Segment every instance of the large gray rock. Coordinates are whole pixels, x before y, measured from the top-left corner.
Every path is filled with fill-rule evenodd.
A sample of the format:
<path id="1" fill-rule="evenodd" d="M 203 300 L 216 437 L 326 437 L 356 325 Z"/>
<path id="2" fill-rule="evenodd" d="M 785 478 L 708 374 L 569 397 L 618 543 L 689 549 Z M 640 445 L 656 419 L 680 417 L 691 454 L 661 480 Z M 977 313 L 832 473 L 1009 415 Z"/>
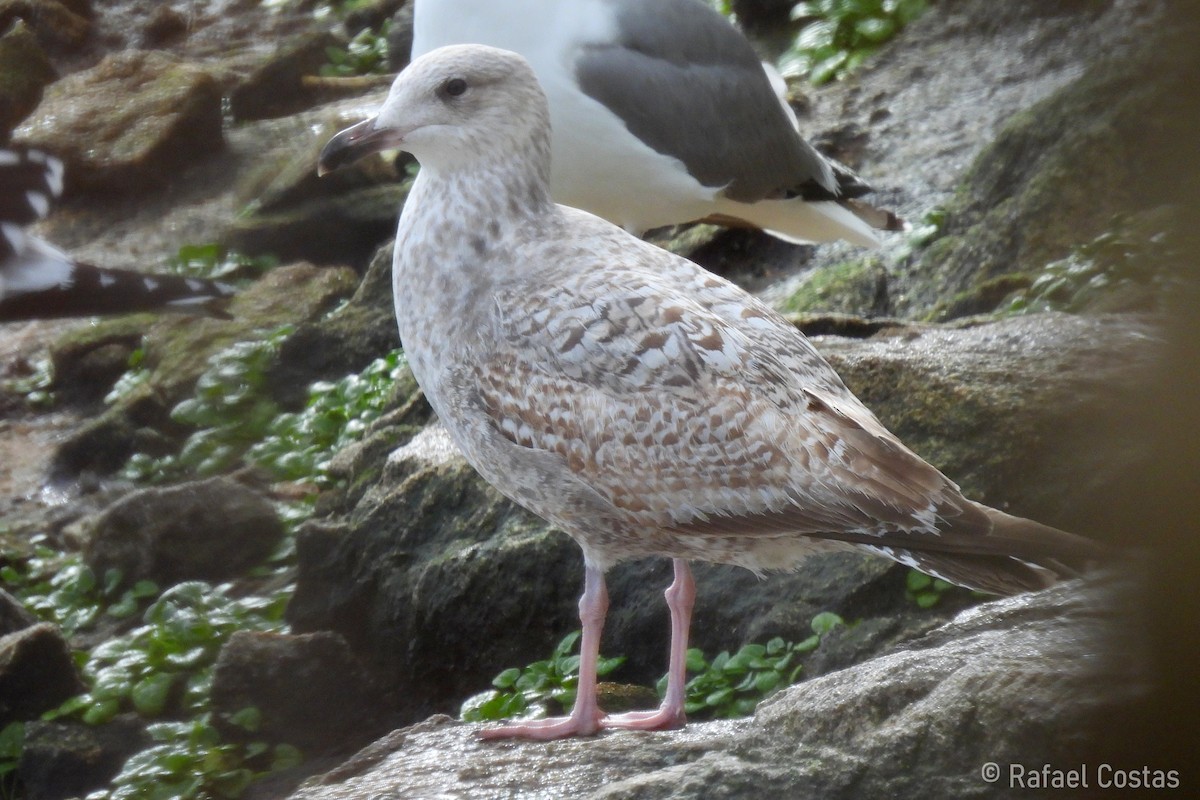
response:
<path id="1" fill-rule="evenodd" d="M 347 486 L 343 498 L 326 500 L 327 517 L 302 529 L 298 541 L 299 577 L 288 618 L 297 631 L 332 629 L 342 634 L 394 689 L 400 717 L 414 720 L 433 712 L 454 712 L 463 698 L 485 688 L 499 670 L 544 658 L 561 635 L 578 627 L 577 600 L 583 571 L 579 549 L 567 538 L 488 488 L 435 429 L 427 429 L 385 461 L 385 446 L 342 462 Z M 971 326 L 886 328 L 868 340 L 821 337 L 816 342 L 854 389 L 903 440 L 984 501 L 1086 534 L 1093 529 L 1089 510 L 1128 474 L 1149 467 L 1147 446 L 1121 424 L 1121 400 L 1139 395 L 1143 368 L 1155 351 L 1155 330 L 1140 318 L 1040 315 Z M 693 643 L 710 654 L 779 635 L 797 642 L 807 636 L 812 616 L 824 610 L 871 622 L 861 637 L 835 638 L 806 669 L 810 675 L 858 661 L 921 633 L 940 618 L 914 608 L 904 595 L 905 570 L 886 561 L 848 553 L 811 558 L 796 573 L 759 579 L 745 570 L 700 564 Z M 651 683 L 664 672 L 669 624 L 661 593 L 671 579 L 665 559 L 622 564 L 608 576 L 612 603 L 603 646 L 606 653 L 629 657 L 616 680 Z M 403 444 L 411 435 L 412 416 L 399 420 L 390 441 Z M 970 600 L 964 593 L 952 596 L 944 613 Z"/>
<path id="2" fill-rule="evenodd" d="M 298 747 L 308 757 L 331 752 L 347 753 L 369 733 L 379 733 L 381 705 L 377 701 L 370 680 L 341 637 L 329 632 L 297 635 L 238 630 L 223 647 L 213 672 L 212 699 L 215 723 L 228 740 L 284 742 Z M 230 721 L 247 708 L 258 709 L 261 723 L 248 730 Z"/>
<path id="3" fill-rule="evenodd" d="M 37 624 L 38 619 L 30 612 L 14 597 L 6 591 L 0 588 L 0 636 L 2 636 L 25 629 Z"/>
<path id="4" fill-rule="evenodd" d="M 14 721 L 34 719 L 85 689 L 71 655 L 70 649 L 60 630 L 49 623 L 40 623 L 0 637 L 0 729 Z"/>
<path id="5" fill-rule="evenodd" d="M 1089 757 L 1090 737 L 1109 716 L 1135 703 L 1144 684 L 1138 666 L 1108 650 L 1112 627 L 1125 625 L 1106 590 L 1074 581 L 1045 591 L 990 603 L 965 611 L 950 623 L 880 657 L 783 691 L 747 720 L 693 724 L 681 731 L 658 733 L 619 732 L 549 744 L 532 742 L 485 743 L 474 738 L 479 726 L 435 718 L 391 734 L 293 795 L 293 800 L 365 800 L 377 797 L 572 798 L 662 800 L 747 797 L 848 798 L 1011 797 L 1010 766 L 1077 766 Z M 1000 767 L 997 781 L 982 777 L 989 762 Z M 1095 761 L 1089 778 L 1096 786 Z"/>
<path id="6" fill-rule="evenodd" d="M 63 800 L 80 797 L 109 783 L 131 755 L 150 746 L 151 741 L 145 730 L 145 721 L 135 714 L 123 714 L 102 725 L 91 725 L 76 721 L 31 721 L 26 724 L 24 742 L 17 770 L 17 774 L 28 800 Z"/>
<path id="7" fill-rule="evenodd" d="M 125 583 L 148 579 L 165 588 L 181 581 L 196 579 L 216 582 L 233 579 L 261 562 L 276 548 L 285 530 L 273 505 L 262 495 L 230 479 L 221 477 L 163 488 L 144 489 L 130 493 L 99 514 L 90 527 L 84 555 L 86 562 L 99 576 L 111 569 L 119 570 Z"/>

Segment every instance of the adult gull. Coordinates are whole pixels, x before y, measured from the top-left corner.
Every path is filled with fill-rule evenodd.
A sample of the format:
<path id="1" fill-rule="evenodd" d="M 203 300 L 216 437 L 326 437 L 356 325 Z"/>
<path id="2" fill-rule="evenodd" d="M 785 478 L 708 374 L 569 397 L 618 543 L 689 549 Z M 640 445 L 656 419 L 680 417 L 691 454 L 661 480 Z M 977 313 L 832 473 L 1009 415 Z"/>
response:
<path id="1" fill-rule="evenodd" d="M 482 731 L 485 737 L 558 738 L 612 728 L 656 729 L 684 724 L 685 651 L 695 590 L 688 559 L 741 565 L 757 572 L 790 569 L 814 552 L 853 549 L 886 556 L 979 591 L 1006 593 L 1039 588 L 1089 561 L 1095 548 L 1085 539 L 972 502 L 951 481 L 908 449 L 857 400 L 804 336 L 784 318 L 738 287 L 587 212 L 554 204 L 549 190 L 550 146 L 548 105 L 531 68 L 521 55 L 485 46 L 444 47 L 416 60 L 397 78 L 377 117 L 338 133 L 319 157 L 321 173 L 380 149 L 400 148 L 415 155 L 422 167 L 400 215 L 393 267 L 396 315 L 409 363 L 428 399 L 467 460 L 502 493 L 566 531 L 582 548 L 585 562 L 580 673 L 576 703 L 567 717 L 518 723 Z M 596 667 L 600 635 L 608 604 L 603 572 L 618 561 L 647 555 L 673 558 L 675 579 L 666 594 L 672 629 L 666 699 L 657 711 L 605 716 L 596 703 Z"/>
<path id="2" fill-rule="evenodd" d="M 415 0 L 413 58 L 445 45 L 475 42 L 520 52 L 531 63 L 549 99 L 552 128 L 552 193 L 557 202 L 588 210 L 636 233 L 664 225 L 706 218 L 755 226 L 793 242 L 821 242 L 843 239 L 866 247 L 879 244 L 877 229 L 898 230 L 904 225 L 894 214 L 872 207 L 860 199 L 871 188 L 847 168 L 821 155 L 798 134 L 796 120 L 747 40 L 728 21 L 701 0 Z"/>
<path id="3" fill-rule="evenodd" d="M 64 168 L 61 160 L 36 150 L 0 149 L 0 322 L 33 319 L 160 310 L 226 316 L 223 307 L 236 290 L 230 285 L 216 281 L 172 275 L 152 275 L 129 270 L 104 268 L 77 261 L 59 249 L 25 231 L 24 226 L 44 217 L 63 190 Z"/>

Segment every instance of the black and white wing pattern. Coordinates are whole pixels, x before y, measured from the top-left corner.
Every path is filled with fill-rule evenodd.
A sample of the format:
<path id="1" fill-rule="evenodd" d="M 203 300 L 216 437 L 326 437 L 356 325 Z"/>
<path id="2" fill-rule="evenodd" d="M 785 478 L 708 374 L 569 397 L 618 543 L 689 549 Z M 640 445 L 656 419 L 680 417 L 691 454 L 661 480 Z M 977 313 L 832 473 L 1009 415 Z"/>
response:
<path id="1" fill-rule="evenodd" d="M 34 319 L 161 310 L 227 317 L 224 307 L 236 289 L 222 282 L 172 275 L 153 275 L 130 270 L 104 268 L 80 262 L 59 249 L 25 231 L 23 227 L 46 216 L 52 204 L 63 192 L 64 170 L 61 160 L 36 150 L 0 149 L 0 322 Z"/>

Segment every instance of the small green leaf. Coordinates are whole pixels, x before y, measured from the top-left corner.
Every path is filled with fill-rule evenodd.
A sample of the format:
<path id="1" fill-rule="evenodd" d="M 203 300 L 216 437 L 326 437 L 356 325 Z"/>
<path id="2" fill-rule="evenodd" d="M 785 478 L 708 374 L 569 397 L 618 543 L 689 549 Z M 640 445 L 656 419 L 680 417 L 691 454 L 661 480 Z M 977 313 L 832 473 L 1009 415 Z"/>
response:
<path id="1" fill-rule="evenodd" d="M 132 689 L 130 696 L 136 710 L 144 716 L 153 717 L 160 715 L 164 709 L 172 687 L 174 683 L 174 676 L 164 673 L 156 673 L 145 678 L 135 684 Z"/>
<path id="2" fill-rule="evenodd" d="M 260 730 L 262 721 L 262 715 L 260 710 L 255 707 L 251 706 L 242 709 L 236 712 L 229 717 L 229 722 L 249 732 L 256 732 Z"/>
<path id="3" fill-rule="evenodd" d="M 87 708 L 83 715 L 83 721 L 91 725 L 98 725 L 110 721 L 119 711 L 120 705 L 118 700 L 110 698 L 98 702 Z"/>
<path id="4" fill-rule="evenodd" d="M 778 686 L 782 679 L 781 674 L 775 670 L 771 670 L 760 673 L 757 677 L 755 681 L 754 687 L 757 692 L 764 695 L 772 691 Z"/>
<path id="5" fill-rule="evenodd" d="M 517 668 L 509 668 L 498 674 L 492 681 L 493 686 L 500 689 L 509 689 L 514 687 L 521 676 L 521 670 Z"/>
<path id="6" fill-rule="evenodd" d="M 895 34 L 897 26 L 893 20 L 883 17 L 869 17 L 859 20 L 855 25 L 855 31 L 865 39 L 872 42 L 882 42 L 887 40 Z"/>
<path id="7" fill-rule="evenodd" d="M 298 766 L 303 762 L 303 756 L 300 750 L 292 745 L 284 743 L 276 745 L 274 749 L 274 758 L 271 765 L 271 771 L 280 771 Z"/>
<path id="8" fill-rule="evenodd" d="M 932 577 L 924 573 L 914 569 L 910 569 L 906 576 L 906 589 L 911 592 L 918 592 L 925 589 L 931 585 L 933 581 Z"/>
<path id="9" fill-rule="evenodd" d="M 832 612 L 821 612 L 814 616 L 811 623 L 812 630 L 819 636 L 825 636 L 836 627 L 844 624 L 844 620 L 838 615 Z"/>

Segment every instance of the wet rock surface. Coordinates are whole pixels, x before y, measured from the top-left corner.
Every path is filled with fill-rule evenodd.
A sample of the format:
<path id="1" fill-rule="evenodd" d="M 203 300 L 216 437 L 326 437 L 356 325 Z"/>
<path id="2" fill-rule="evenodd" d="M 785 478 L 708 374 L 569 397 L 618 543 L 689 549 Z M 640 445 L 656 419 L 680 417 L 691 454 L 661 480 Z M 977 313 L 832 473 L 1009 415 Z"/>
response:
<path id="1" fill-rule="evenodd" d="M 621 732 L 562 742 L 480 742 L 475 735 L 479 727 L 436 717 L 390 734 L 292 795 L 293 800 L 364 800 L 390 792 L 403 796 L 538 797 L 565 793 L 578 798 L 730 798 L 754 795 L 839 798 L 944 796 L 982 798 L 1011 796 L 1007 781 L 989 783 L 980 776 L 983 764 L 1072 763 L 1086 753 L 1087 743 L 1077 735 L 1136 697 L 1140 665 L 1131 661 L 1115 664 L 1090 657 L 1108 636 L 1108 625 L 1120 617 L 1105 591 L 1076 582 L 1036 593 L 990 603 L 965 611 L 944 625 L 863 664 L 830 673 L 786 690 L 761 706 L 755 717 L 742 721 L 693 723 L 682 731 L 649 734 Z"/>

